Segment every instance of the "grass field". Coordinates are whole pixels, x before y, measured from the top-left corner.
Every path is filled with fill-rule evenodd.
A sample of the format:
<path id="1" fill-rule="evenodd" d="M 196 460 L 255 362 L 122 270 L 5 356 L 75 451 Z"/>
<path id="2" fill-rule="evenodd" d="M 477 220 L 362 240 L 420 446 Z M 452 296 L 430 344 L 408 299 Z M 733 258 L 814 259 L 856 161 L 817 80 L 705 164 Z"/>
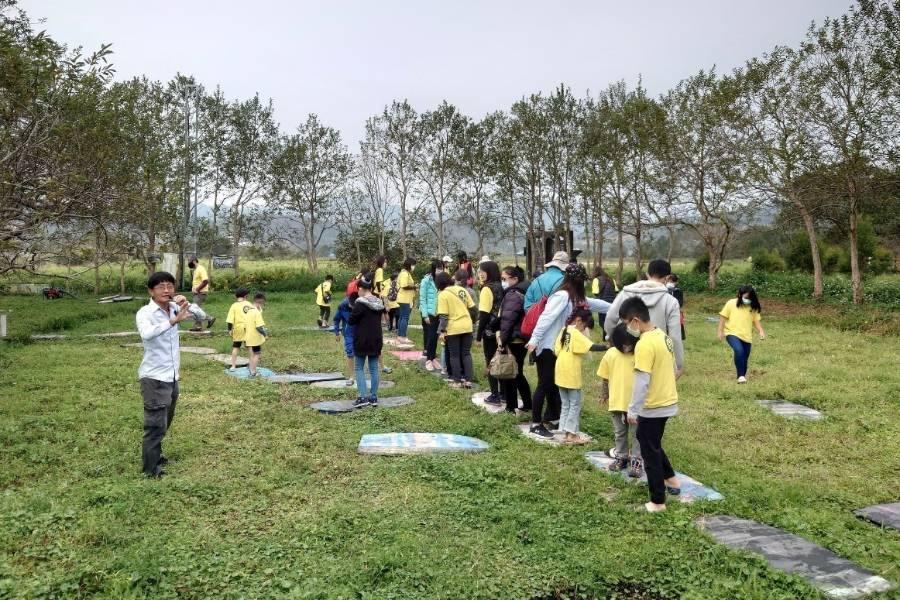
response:
<path id="1" fill-rule="evenodd" d="M 687 321 L 686 374 L 680 381 L 681 413 L 666 430 L 666 447 L 675 467 L 725 494 L 724 502 L 677 505 L 661 516 L 634 512 L 646 499 L 646 489 L 621 483 L 588 465 L 582 452 L 611 446 L 611 423 L 596 403 L 596 355 L 584 367 L 589 384 L 582 428 L 598 440 L 589 448 L 545 448 L 517 434 L 514 417 L 488 415 L 473 407 L 466 395 L 388 357 L 397 385 L 389 395 L 413 395 L 416 405 L 336 417 L 317 414 L 305 406 L 323 398 L 350 397 L 347 392 L 234 380 L 223 374 L 221 365 L 187 353 L 182 358 L 182 393 L 175 422 L 165 442 L 169 476 L 157 482 L 140 477 L 141 404 L 136 373 L 141 351 L 119 347 L 124 340 L 73 336 L 132 329 L 138 303 L 100 306 L 89 300 L 45 302 L 5 298 L 14 333 L 22 337 L 35 325 L 56 317 L 71 340 L 0 346 L 0 597 L 50 598 L 95 597 L 486 598 L 534 599 L 575 598 L 813 599 L 823 596 L 801 580 L 771 570 L 761 560 L 724 549 L 696 529 L 692 520 L 703 514 L 729 514 L 775 525 L 814 541 L 895 582 L 900 582 L 900 535 L 855 518 L 853 508 L 900 499 L 900 337 L 841 332 L 825 326 L 812 307 L 772 303 L 763 320 L 771 339 L 754 344 L 749 385 L 734 385 L 730 355 L 704 317 L 715 314 L 722 299 L 692 297 Z M 274 335 L 264 348 L 263 365 L 274 369 L 335 370 L 343 365 L 341 346 L 325 333 L 284 330 L 315 321 L 309 294 L 271 293 L 265 317 Z M 441 431 L 476 436 L 492 444 L 488 453 L 467 456 L 377 457 L 355 453 L 361 434 L 391 431 Z M 828 418 L 816 423 L 787 421 L 762 410 L 754 400 L 780 397 L 821 410 Z M 226 351 L 230 340 L 221 333 L 190 342 Z M 229 298 L 213 293 L 209 310 L 223 318 Z"/>

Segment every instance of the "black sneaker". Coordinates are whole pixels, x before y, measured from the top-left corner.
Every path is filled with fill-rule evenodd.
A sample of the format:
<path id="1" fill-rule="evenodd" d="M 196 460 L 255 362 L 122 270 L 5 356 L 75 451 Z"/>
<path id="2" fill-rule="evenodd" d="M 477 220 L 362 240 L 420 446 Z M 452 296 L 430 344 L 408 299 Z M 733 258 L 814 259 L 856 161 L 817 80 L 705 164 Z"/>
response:
<path id="1" fill-rule="evenodd" d="M 354 401 L 353 406 L 355 408 L 361 408 L 368 407 L 370 404 L 368 398 L 359 397 Z"/>
<path id="2" fill-rule="evenodd" d="M 644 472 L 642 460 L 637 458 L 631 459 L 630 466 L 628 473 L 629 477 L 633 478 L 638 479 L 642 476 Z"/>
<path id="3" fill-rule="evenodd" d="M 499 405 L 504 404 L 504 402 L 501 397 L 497 396 L 493 394 L 491 394 L 483 401 L 487 404 L 495 405 Z"/>
<path id="4" fill-rule="evenodd" d="M 542 423 L 537 425 L 532 425 L 529 430 L 530 433 L 537 435 L 544 438 L 553 438 L 553 435 Z"/>
<path id="5" fill-rule="evenodd" d="M 367 399 L 367 401 L 370 406 L 377 407 L 378 405 L 378 399 L 376 396 L 372 396 Z"/>
<path id="6" fill-rule="evenodd" d="M 164 456 L 160 456 L 159 461 L 158 459 L 157 465 L 160 466 L 166 465 L 170 462 L 168 458 Z"/>
<path id="7" fill-rule="evenodd" d="M 627 469 L 629 465 L 629 460 L 626 458 L 618 458 L 612 463 L 608 466 L 608 470 L 612 472 L 618 472 Z"/>
<path id="8" fill-rule="evenodd" d="M 207 329 L 212 329 L 213 326 L 216 321 L 216 317 L 210 317 L 207 322 Z"/>

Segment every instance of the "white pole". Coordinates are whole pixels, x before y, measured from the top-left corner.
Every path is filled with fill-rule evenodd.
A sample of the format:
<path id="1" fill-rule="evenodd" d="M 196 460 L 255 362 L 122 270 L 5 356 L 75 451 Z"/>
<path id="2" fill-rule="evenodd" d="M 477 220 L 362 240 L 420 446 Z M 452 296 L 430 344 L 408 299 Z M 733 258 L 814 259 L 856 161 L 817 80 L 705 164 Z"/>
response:
<path id="1" fill-rule="evenodd" d="M 0 313 L 0 338 L 6 337 L 7 333 L 7 317 L 6 313 Z"/>

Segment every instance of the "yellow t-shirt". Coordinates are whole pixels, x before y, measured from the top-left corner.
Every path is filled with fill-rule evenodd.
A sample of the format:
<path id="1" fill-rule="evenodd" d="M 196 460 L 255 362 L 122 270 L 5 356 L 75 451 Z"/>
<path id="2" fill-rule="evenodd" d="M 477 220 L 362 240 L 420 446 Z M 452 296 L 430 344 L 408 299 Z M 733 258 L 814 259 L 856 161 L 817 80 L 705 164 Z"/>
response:
<path id="1" fill-rule="evenodd" d="M 226 319 L 227 323 L 232 325 L 231 334 L 232 340 L 236 342 L 241 341 L 245 341 L 247 334 L 247 322 L 245 318 L 245 314 L 248 308 L 253 309 L 253 305 L 246 300 L 241 300 L 233 303 L 229 309 Z"/>
<path id="2" fill-rule="evenodd" d="M 206 269 L 199 262 L 194 269 L 192 283 L 192 290 L 196 289 L 205 280 L 210 280 Z M 208 293 L 212 291 L 211 284 L 210 282 L 200 293 Z"/>
<path id="3" fill-rule="evenodd" d="M 635 370 L 650 374 L 650 383 L 644 407 L 649 409 L 665 407 L 678 402 L 675 375 L 674 345 L 670 337 L 658 328 L 651 331 L 643 333 L 635 346 L 634 359 L 634 366 Z"/>
<path id="4" fill-rule="evenodd" d="M 414 286 L 415 282 L 408 270 L 404 269 L 399 272 L 397 281 L 398 289 L 398 295 L 397 300 L 398 304 L 412 304 L 416 291 L 413 289 L 407 290 L 402 288 L 410 286 Z"/>
<path id="5" fill-rule="evenodd" d="M 626 354 L 613 347 L 608 350 L 601 360 L 596 374 L 609 382 L 609 411 L 616 411 L 627 412 L 633 394 L 635 358 L 633 353 Z"/>
<path id="6" fill-rule="evenodd" d="M 491 313 L 493 308 L 494 298 L 492 289 L 486 285 L 481 288 L 478 305 L 478 310 L 481 312 Z"/>
<path id="7" fill-rule="evenodd" d="M 724 306 L 719 314 L 726 319 L 724 331 L 726 335 L 733 335 L 745 342 L 752 343 L 752 335 L 753 323 L 761 321 L 761 316 L 759 312 L 753 310 L 748 307 L 737 305 L 737 299 L 731 299 Z"/>
<path id="8" fill-rule="evenodd" d="M 244 308 L 244 318 L 246 325 L 246 336 L 244 340 L 246 346 L 250 347 L 259 346 L 266 342 L 266 337 L 261 334 L 256 328 L 265 326 L 261 311 L 255 305 L 249 304 L 249 311 L 247 307 Z"/>
<path id="9" fill-rule="evenodd" d="M 439 292 L 437 309 L 438 315 L 446 315 L 448 319 L 446 335 L 457 335 L 473 332 L 473 325 L 469 310 L 475 305 L 468 292 L 460 286 L 452 285 Z"/>
<path id="10" fill-rule="evenodd" d="M 318 285 L 315 291 L 316 295 L 316 302 L 318 306 L 330 306 L 332 302 L 326 302 L 324 295 L 331 291 L 332 283 L 331 281 L 327 280 Z"/>
<path id="11" fill-rule="evenodd" d="M 556 341 L 554 350 L 557 357 L 555 369 L 555 382 L 557 386 L 569 389 L 582 389 L 582 361 L 583 355 L 589 352 L 593 343 L 590 338 L 583 334 L 573 326 L 569 324 L 560 334 Z M 568 333 L 568 340 L 563 345 L 563 336 Z"/>
<path id="12" fill-rule="evenodd" d="M 373 292 L 377 295 L 386 297 L 387 291 L 387 287 L 384 283 L 384 272 L 383 268 L 378 267 L 380 268 L 376 268 L 373 280 Z"/>

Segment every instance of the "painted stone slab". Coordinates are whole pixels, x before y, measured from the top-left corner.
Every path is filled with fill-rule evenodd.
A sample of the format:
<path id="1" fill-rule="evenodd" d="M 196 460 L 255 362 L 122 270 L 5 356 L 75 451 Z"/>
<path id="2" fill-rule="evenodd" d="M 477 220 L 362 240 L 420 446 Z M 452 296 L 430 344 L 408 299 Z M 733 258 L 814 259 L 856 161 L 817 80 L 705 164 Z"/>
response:
<path id="1" fill-rule="evenodd" d="M 207 330 L 201 330 L 197 331 L 187 330 L 180 330 L 179 333 L 181 335 L 189 335 L 202 336 L 211 335 L 213 331 Z"/>
<path id="2" fill-rule="evenodd" d="M 98 302 L 100 304 L 109 304 L 113 303 L 133 301 L 135 297 L 131 296 L 127 296 L 117 295 L 115 296 L 109 296 L 101 298 Z"/>
<path id="3" fill-rule="evenodd" d="M 318 402 L 310 405 L 310 407 L 320 412 L 328 414 L 341 414 L 351 412 L 357 410 L 353 405 L 354 400 L 339 400 L 335 401 L 328 401 Z M 358 410 L 365 410 L 369 408 L 394 408 L 413 404 L 414 400 L 411 397 L 405 396 L 380 398 L 377 406 Z"/>
<path id="4" fill-rule="evenodd" d="M 292 373 L 274 374 L 266 375 L 267 380 L 278 383 L 308 383 L 344 379 L 342 373 L 333 372 L 331 373 Z"/>
<path id="5" fill-rule="evenodd" d="M 800 576 L 829 596 L 844 599 L 860 598 L 873 593 L 887 591 L 893 587 L 891 582 L 838 556 L 829 550 L 798 536 L 755 521 L 721 515 L 699 518 L 696 522 L 701 529 L 706 531 L 717 541 L 732 549 L 745 550 L 762 555 L 772 568 Z"/>
<path id="6" fill-rule="evenodd" d="M 180 346 L 180 351 L 184 353 L 188 353 L 211 356 L 217 354 L 216 350 L 211 348 L 205 347 L 184 346 Z M 136 348 L 143 349 L 143 344 L 139 342 L 135 343 L 121 344 L 121 347 L 128 348 Z M 230 364 L 230 354 L 229 357 L 229 366 Z"/>
<path id="7" fill-rule="evenodd" d="M 231 364 L 231 354 L 226 354 L 222 353 L 220 354 L 213 354 L 207 355 L 207 358 L 221 363 L 230 366 Z M 238 356 L 236 360 L 236 365 L 239 367 L 246 367 L 249 363 L 249 359 L 242 356 Z"/>
<path id="8" fill-rule="evenodd" d="M 768 409 L 776 415 L 791 419 L 812 420 L 822 420 L 825 416 L 817 410 L 802 405 L 780 400 L 759 400 L 758 404 Z"/>
<path id="9" fill-rule="evenodd" d="M 414 344 L 402 343 L 396 338 L 384 338 L 383 343 L 387 346 L 395 348 L 399 350 L 409 350 L 414 348 Z"/>
<path id="10" fill-rule="evenodd" d="M 58 340 L 67 339 L 68 336 L 60 334 L 34 334 L 29 337 L 34 340 Z"/>
<path id="11" fill-rule="evenodd" d="M 542 443 L 554 445 L 563 445 L 563 436 L 560 434 L 556 434 L 551 438 L 546 438 L 530 432 L 531 423 L 520 423 L 517 427 L 524 436 L 535 441 Z M 592 437 L 583 432 L 579 432 L 579 435 L 586 439 L 588 444 L 594 441 Z"/>
<path id="12" fill-rule="evenodd" d="M 401 360 L 408 361 L 417 361 L 422 355 L 421 351 L 409 350 L 393 350 L 389 353 Z"/>
<path id="13" fill-rule="evenodd" d="M 358 447 L 358 452 L 364 454 L 394 455 L 417 454 L 430 454 L 460 452 L 481 452 L 486 450 L 490 447 L 486 442 L 472 437 L 446 433 L 387 433 L 383 434 L 368 434 L 363 436 Z"/>
<path id="14" fill-rule="evenodd" d="M 676 471 L 681 484 L 681 493 L 677 496 L 670 496 L 670 498 L 675 499 L 682 503 L 691 503 L 698 500 L 720 501 L 724 499 L 723 495 L 715 490 L 684 474 Z M 602 452 L 587 452 L 584 457 L 597 468 L 611 475 L 618 476 L 629 482 L 639 481 L 646 484 L 646 475 L 642 475 L 639 480 L 629 477 L 626 470 L 614 472 L 608 470 L 609 465 L 613 463 L 614 459 L 608 457 Z"/>
<path id="15" fill-rule="evenodd" d="M 225 369 L 224 372 L 228 375 L 240 379 L 246 379 L 250 378 L 249 367 L 240 367 L 232 371 L 231 369 Z M 268 378 L 275 374 L 269 369 L 262 367 L 257 367 L 256 371 L 257 373 L 256 378 Z"/>
<path id="16" fill-rule="evenodd" d="M 356 390 L 355 384 L 348 386 L 347 383 L 348 379 L 342 379 L 312 382 L 310 387 L 332 389 L 347 389 Z M 395 386 L 395 382 L 391 381 L 387 381 L 379 380 L 379 389 L 388 389 Z M 367 380 L 367 387 L 369 383 L 369 380 Z"/>
<path id="17" fill-rule="evenodd" d="M 505 404 L 501 404 L 495 405 L 486 403 L 485 400 L 489 397 L 490 393 L 488 392 L 480 392 L 473 394 L 471 400 L 474 405 L 489 413 L 494 414 L 505 412 Z"/>
<path id="18" fill-rule="evenodd" d="M 140 335 L 135 331 L 125 331 L 121 332 L 103 333 L 88 334 L 90 337 L 107 338 L 130 337 Z"/>
<path id="19" fill-rule="evenodd" d="M 895 529 L 900 531 L 900 502 L 875 505 L 855 511 L 855 514 L 882 526 Z"/>

